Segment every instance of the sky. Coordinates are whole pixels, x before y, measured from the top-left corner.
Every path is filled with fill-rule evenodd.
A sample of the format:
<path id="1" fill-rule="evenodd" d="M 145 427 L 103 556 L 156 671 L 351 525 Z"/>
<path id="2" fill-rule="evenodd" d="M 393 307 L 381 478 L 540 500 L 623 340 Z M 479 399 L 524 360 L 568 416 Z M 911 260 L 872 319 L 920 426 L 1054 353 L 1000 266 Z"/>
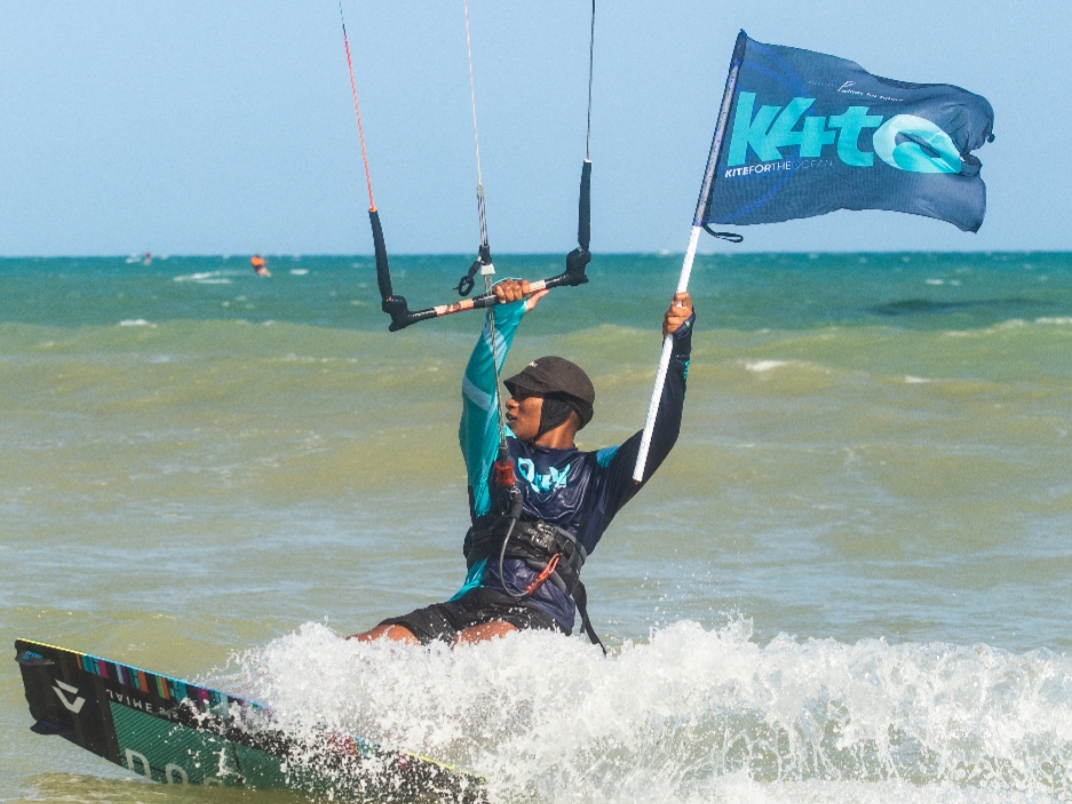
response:
<path id="1" fill-rule="evenodd" d="M 367 197 L 337 0 L 0 1 L 0 255 L 371 254 Z M 743 246 L 703 240 L 704 251 L 973 251 L 1072 250 L 1072 167 L 1061 154 L 1072 130 L 1071 49 L 1072 5 L 1068 0 L 899 0 L 720 2 L 705 0 L 597 0 L 591 144 L 594 252 L 682 252 L 685 248 L 734 40 L 740 28 L 759 41 L 816 50 L 856 61 L 872 73 L 905 81 L 956 84 L 991 100 L 997 140 L 977 151 L 988 190 L 988 214 L 979 234 L 963 233 L 948 223 L 891 212 L 839 212 L 807 220 L 742 228 Z M 475 253 L 478 242 L 475 156 L 463 0 L 343 0 L 376 200 L 391 253 Z M 585 152 L 590 0 L 469 0 L 481 161 L 493 253 L 565 253 L 575 245 L 578 183 Z"/>

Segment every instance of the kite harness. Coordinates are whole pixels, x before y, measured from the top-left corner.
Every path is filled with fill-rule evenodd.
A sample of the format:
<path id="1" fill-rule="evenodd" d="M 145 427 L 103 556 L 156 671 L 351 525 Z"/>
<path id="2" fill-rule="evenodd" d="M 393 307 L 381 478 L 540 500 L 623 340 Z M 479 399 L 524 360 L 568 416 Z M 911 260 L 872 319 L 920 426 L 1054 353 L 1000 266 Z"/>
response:
<path id="1" fill-rule="evenodd" d="M 463 550 L 469 570 L 480 561 L 497 556 L 500 563 L 500 577 L 504 577 L 501 566 L 506 557 L 523 559 L 528 566 L 539 574 L 526 589 L 514 591 L 504 588 L 512 597 L 521 598 L 530 595 L 545 582 L 549 580 L 575 602 L 585 631 L 591 642 L 606 650 L 593 627 L 587 611 L 587 595 L 585 587 L 579 576 L 587 557 L 585 549 L 569 532 L 541 520 L 531 521 L 520 519 L 520 496 L 507 493 L 498 513 L 490 513 L 478 518 L 466 535 Z"/>

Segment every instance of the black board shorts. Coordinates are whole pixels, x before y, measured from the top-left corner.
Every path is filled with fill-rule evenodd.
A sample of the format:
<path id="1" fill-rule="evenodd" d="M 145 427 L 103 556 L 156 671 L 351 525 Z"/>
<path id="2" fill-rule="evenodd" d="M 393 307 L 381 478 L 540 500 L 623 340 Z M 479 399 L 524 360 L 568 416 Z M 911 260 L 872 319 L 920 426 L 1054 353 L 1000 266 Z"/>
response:
<path id="1" fill-rule="evenodd" d="M 478 587 L 456 600 L 439 603 L 418 609 L 408 614 L 383 620 L 380 625 L 401 625 L 411 631 L 421 644 L 427 645 L 437 640 L 452 642 L 459 632 L 468 628 L 497 620 L 509 623 L 520 630 L 530 629 L 560 631 L 550 614 L 497 590 Z"/>

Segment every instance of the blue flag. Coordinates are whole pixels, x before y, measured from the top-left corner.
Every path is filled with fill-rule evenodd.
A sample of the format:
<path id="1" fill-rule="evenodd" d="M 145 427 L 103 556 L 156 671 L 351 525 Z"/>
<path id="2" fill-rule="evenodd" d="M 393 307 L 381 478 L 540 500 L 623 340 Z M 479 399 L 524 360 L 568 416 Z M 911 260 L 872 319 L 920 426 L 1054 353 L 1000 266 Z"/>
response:
<path id="1" fill-rule="evenodd" d="M 738 38 L 726 93 L 732 100 L 720 123 L 722 133 L 709 196 L 697 224 L 717 223 L 742 225 L 777 222 L 823 214 L 839 209 L 883 209 L 917 214 L 949 221 L 965 231 L 978 231 L 985 213 L 985 186 L 979 174 L 981 163 L 971 152 L 992 139 L 993 111 L 987 99 L 952 85 L 906 83 L 871 75 L 854 62 L 819 53 L 753 41 L 742 31 Z"/>

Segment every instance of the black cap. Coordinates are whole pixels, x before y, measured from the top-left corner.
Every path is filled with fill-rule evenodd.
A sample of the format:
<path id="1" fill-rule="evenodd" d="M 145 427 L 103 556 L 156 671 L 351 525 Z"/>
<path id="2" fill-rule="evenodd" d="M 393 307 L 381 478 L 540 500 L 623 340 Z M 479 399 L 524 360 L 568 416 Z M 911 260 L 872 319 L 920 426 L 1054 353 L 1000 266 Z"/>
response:
<path id="1" fill-rule="evenodd" d="M 555 356 L 546 356 L 534 360 L 519 373 L 505 380 L 504 384 L 511 393 L 515 395 L 519 389 L 532 394 L 561 399 L 569 404 L 578 415 L 581 429 L 592 419 L 595 396 L 594 386 L 585 372 L 577 365 L 563 358 Z"/>

